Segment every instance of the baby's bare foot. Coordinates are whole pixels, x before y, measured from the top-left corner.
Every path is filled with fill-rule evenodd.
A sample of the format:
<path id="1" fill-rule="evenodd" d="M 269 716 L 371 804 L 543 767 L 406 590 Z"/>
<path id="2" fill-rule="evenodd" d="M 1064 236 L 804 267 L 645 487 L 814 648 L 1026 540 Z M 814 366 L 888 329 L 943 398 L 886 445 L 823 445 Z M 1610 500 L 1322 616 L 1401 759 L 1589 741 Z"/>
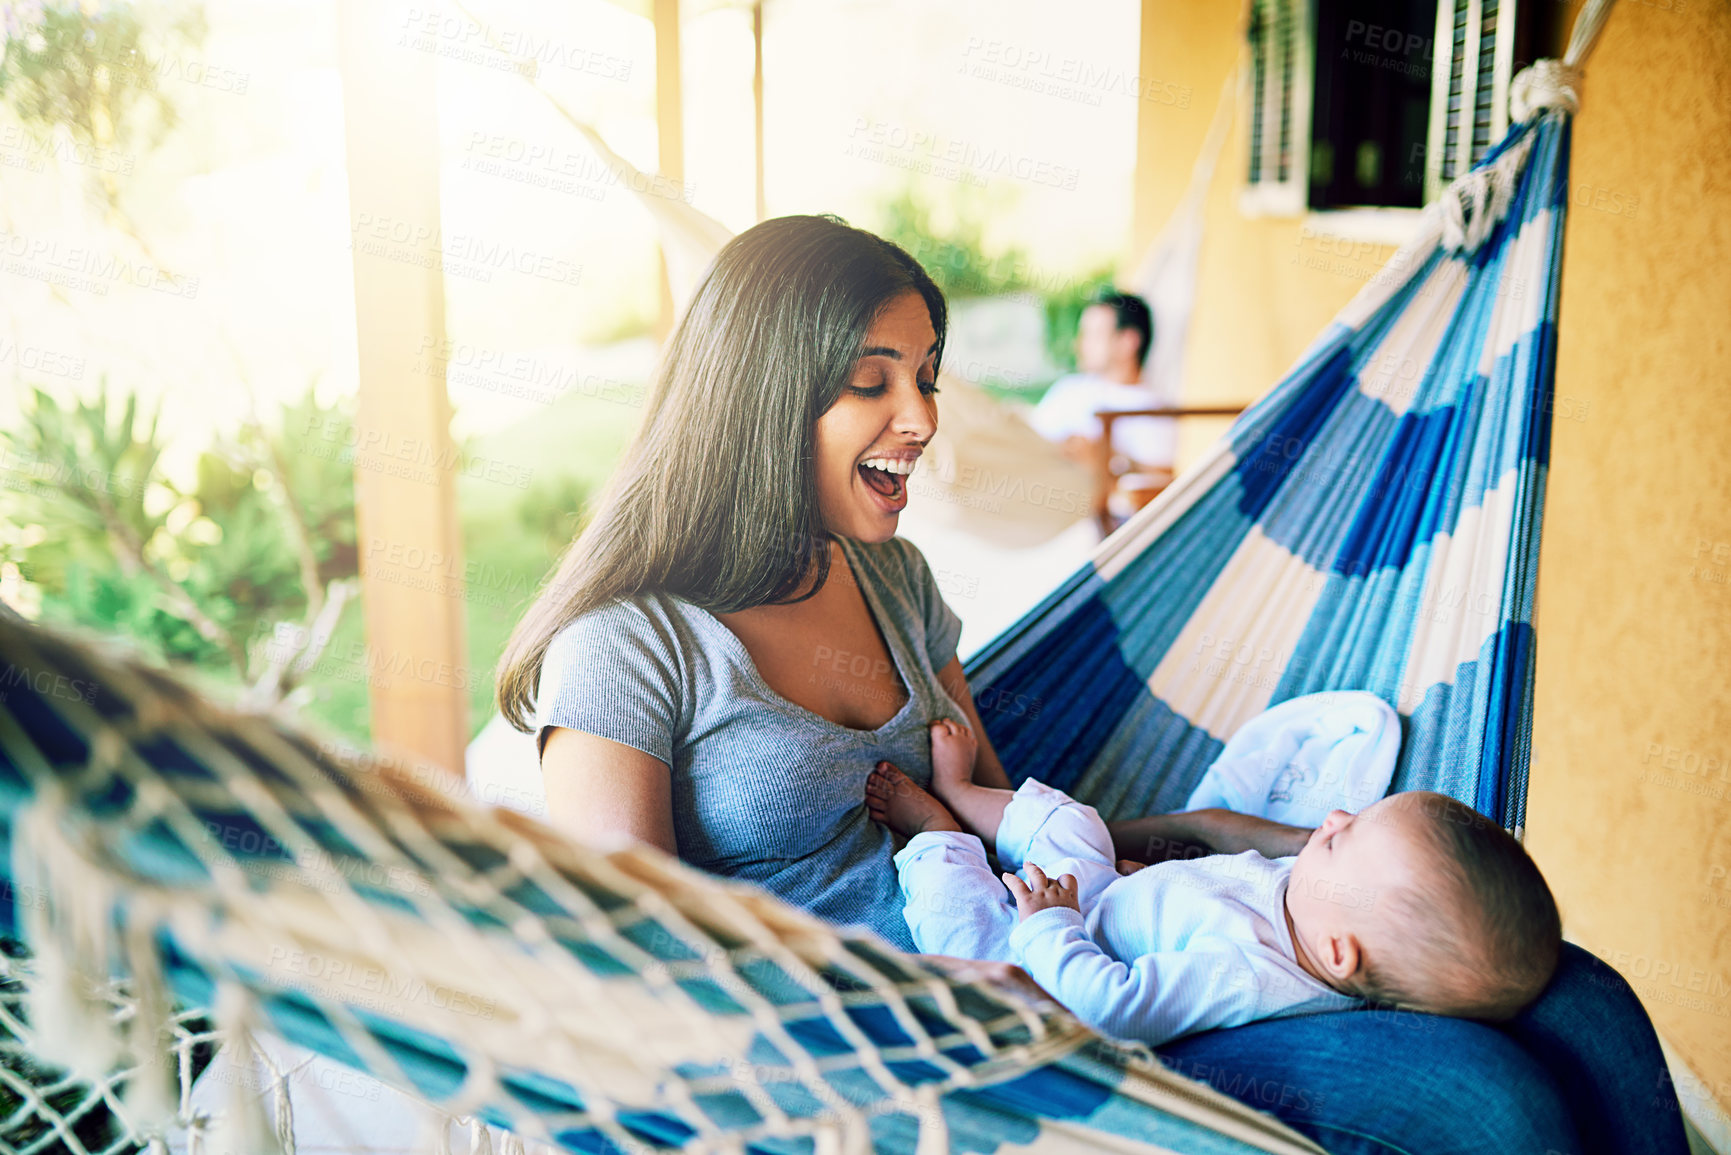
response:
<path id="1" fill-rule="evenodd" d="M 939 719 L 930 725 L 933 774 L 933 792 L 948 804 L 959 790 L 972 782 L 978 746 L 977 740 L 970 727 L 950 719 Z"/>
<path id="2" fill-rule="evenodd" d="M 931 830 L 961 831 L 961 827 L 943 803 L 915 783 L 892 764 L 882 761 L 873 771 L 866 784 L 866 803 L 872 819 L 883 824 L 904 837 Z"/>

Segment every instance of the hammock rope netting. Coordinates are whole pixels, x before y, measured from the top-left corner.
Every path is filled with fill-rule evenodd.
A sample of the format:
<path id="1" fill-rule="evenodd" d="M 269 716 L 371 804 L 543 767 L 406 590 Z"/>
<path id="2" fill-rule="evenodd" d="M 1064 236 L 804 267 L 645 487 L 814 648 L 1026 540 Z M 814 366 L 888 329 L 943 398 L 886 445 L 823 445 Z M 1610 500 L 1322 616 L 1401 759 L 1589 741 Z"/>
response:
<path id="1" fill-rule="evenodd" d="M 640 1150 L 673 1145 L 770 1150 L 946 1149 L 942 1138 L 986 1148 L 1042 1128 L 1018 1116 L 1024 1098 L 1044 1104 L 1056 1129 L 1113 1105 L 1103 1132 L 1175 1140 L 1200 1118 L 1220 1132 L 1217 1150 L 1313 1150 L 1248 1109 L 1093 1036 L 1063 1012 L 980 982 L 959 982 L 863 933 L 840 932 L 749 887 L 721 882 L 641 847 L 605 854 L 569 844 L 527 818 L 476 808 L 367 761 L 346 761 L 274 721 L 226 713 L 157 672 L 4 618 L 0 638 L 13 669 L 96 689 L 93 701 L 14 691 L 0 720 L 17 892 L 54 895 L 54 901 L 14 907 L 36 954 L 32 1039 L 42 1059 L 90 1072 L 146 1060 L 117 1114 L 144 1135 L 170 1122 L 180 1102 L 177 1067 L 147 1062 L 160 1052 L 171 997 L 213 1012 L 231 1036 L 264 1029 L 383 1078 L 459 1116 L 475 1116 L 571 1150 Z M 132 976 L 134 1000 L 118 1032 L 109 993 L 116 970 Z M 261 1150 L 219 1135 L 212 1150 Z"/>
<path id="2" fill-rule="evenodd" d="M 526 1139 L 569 1151 L 748 1150 L 768 1153 L 1041 1149 L 1317 1152 L 1277 1120 L 1165 1069 L 1146 1049 L 1098 1039 L 1059 1007 L 981 976 L 958 975 L 644 848 L 576 846 L 530 819 L 442 794 L 388 764 L 340 755 L 283 720 L 232 713 L 141 661 L 0 612 L 0 805 L 10 849 L 1 928 L 21 940 L 0 993 L 0 1024 L 10 1036 L 0 1079 L 0 1153 L 135 1151 L 187 1126 L 215 1152 L 294 1149 L 280 1086 L 273 1119 L 255 1092 L 213 1121 L 189 1118 L 189 1085 L 217 1035 L 242 1052 L 268 1033 L 373 1075 L 449 1116 L 504 1127 L 508 1151 Z M 1522 820 L 1531 708 L 1533 595 L 1549 425 L 1572 90 L 1532 95 L 1533 113 L 1421 218 L 1419 232 L 1213 452 L 1100 547 L 1089 563 L 967 666 L 986 726 L 1004 761 L 1119 815 L 1178 808 L 1225 739 L 1260 709 L 1302 693 L 1368 688 L 1399 708 L 1407 735 L 1395 787 L 1440 789 L 1517 828 Z"/>

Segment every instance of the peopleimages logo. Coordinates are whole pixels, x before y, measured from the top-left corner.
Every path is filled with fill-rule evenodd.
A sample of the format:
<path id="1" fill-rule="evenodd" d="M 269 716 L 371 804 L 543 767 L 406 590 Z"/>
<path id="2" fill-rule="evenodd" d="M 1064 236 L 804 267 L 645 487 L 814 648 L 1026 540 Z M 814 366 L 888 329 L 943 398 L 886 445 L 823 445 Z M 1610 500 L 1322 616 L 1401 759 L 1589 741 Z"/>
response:
<path id="1" fill-rule="evenodd" d="M 441 1010 L 491 1020 L 496 1016 L 497 1000 L 407 975 L 398 975 L 378 966 L 359 965 L 348 959 L 332 958 L 315 953 L 272 946 L 268 965 L 317 982 L 326 987 L 346 987 L 363 995 L 379 995 L 379 1001 L 345 996 L 344 1002 L 362 1006 L 371 1003 L 376 1009 L 389 1012 L 393 1004 L 421 1003 Z"/>
<path id="2" fill-rule="evenodd" d="M 1143 77 L 1130 69 L 1098 63 L 1008 41 L 970 36 L 964 46 L 960 71 L 972 77 L 1059 98 L 1099 106 L 1107 94 L 1183 109 L 1189 108 L 1193 94 L 1192 87 Z"/>
<path id="3" fill-rule="evenodd" d="M 521 398 L 549 404 L 571 394 L 611 403 L 640 408 L 646 397 L 646 388 L 641 384 L 584 371 L 527 354 L 493 349 L 483 345 L 424 337 L 415 350 L 414 372 L 425 374 L 442 373 L 448 385 Z"/>
<path id="4" fill-rule="evenodd" d="M 484 25 L 464 14 L 412 7 L 405 12 L 397 45 L 456 61 L 506 71 L 520 71 L 525 64 L 538 69 L 549 65 L 615 82 L 627 82 L 631 75 L 633 61 L 539 32 L 491 24 Z"/>
<path id="5" fill-rule="evenodd" d="M 560 284 L 575 285 L 581 282 L 583 266 L 555 255 L 467 233 L 455 233 L 447 237 L 431 226 L 362 211 L 355 218 L 351 230 L 350 249 L 365 255 L 446 272 L 451 275 L 488 282 L 497 271 L 508 271 Z"/>
<path id="6" fill-rule="evenodd" d="M 572 151 L 561 147 L 477 130 L 470 134 L 461 168 L 596 200 L 603 199 L 609 189 L 620 186 L 635 194 L 691 203 L 695 195 L 695 183 L 673 180 L 660 174 L 646 174 L 602 159 L 589 150 Z"/>
<path id="7" fill-rule="evenodd" d="M 11 690 L 25 687 L 39 696 L 89 703 L 96 701 L 98 688 L 95 683 L 80 679 L 74 679 L 55 671 L 37 670 L 14 664 L 0 665 L 0 703 L 7 699 Z"/>
<path id="8" fill-rule="evenodd" d="M 18 154 L 34 162 L 50 158 L 60 163 L 118 175 L 131 175 L 135 164 L 135 154 L 96 147 L 64 137 L 37 138 L 16 125 L 0 125 L 0 151 Z M 33 170 L 40 171 L 41 165 L 34 165 Z"/>
<path id="9" fill-rule="evenodd" d="M 83 378 L 86 358 L 40 346 L 21 345 L 13 339 L 0 337 L 0 364 L 10 363 L 25 371 L 73 379 Z"/>
<path id="10" fill-rule="evenodd" d="M 860 116 L 854 119 L 845 155 L 917 169 L 921 163 L 939 166 L 934 175 L 948 175 L 950 179 L 970 178 L 970 183 L 979 183 L 988 176 L 1004 176 L 1026 183 L 1044 185 L 1070 191 L 1076 189 L 1080 170 L 996 145 L 984 145 L 931 130 L 919 129 Z"/>
<path id="11" fill-rule="evenodd" d="M 477 455 L 466 455 L 453 445 L 420 438 L 403 437 L 389 430 L 360 429 L 348 421 L 315 414 L 308 417 L 302 432 L 312 440 L 305 450 L 314 456 L 351 462 L 358 468 L 387 470 L 392 464 L 404 469 L 388 471 L 431 481 L 434 472 L 457 472 L 468 478 L 527 489 L 533 477 L 533 468 Z"/>
<path id="12" fill-rule="evenodd" d="M 0 259 L 4 260 L 4 271 L 13 275 L 39 280 L 66 288 L 106 295 L 111 284 L 125 284 L 175 297 L 196 298 L 200 280 L 147 263 L 135 263 L 115 254 L 83 246 L 62 245 L 58 240 L 0 230 Z"/>

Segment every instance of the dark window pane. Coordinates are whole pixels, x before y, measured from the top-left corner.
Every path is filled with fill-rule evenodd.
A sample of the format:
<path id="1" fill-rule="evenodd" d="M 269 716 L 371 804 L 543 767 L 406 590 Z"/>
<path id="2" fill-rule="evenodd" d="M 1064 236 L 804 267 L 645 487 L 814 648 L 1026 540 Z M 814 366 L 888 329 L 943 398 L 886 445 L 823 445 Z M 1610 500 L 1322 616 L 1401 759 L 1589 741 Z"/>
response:
<path id="1" fill-rule="evenodd" d="M 1315 209 L 1359 206 L 1420 207 L 1423 201 L 1424 151 L 1427 136 L 1438 0 L 1318 0 L 1312 126 L 1313 145 L 1308 204 Z"/>

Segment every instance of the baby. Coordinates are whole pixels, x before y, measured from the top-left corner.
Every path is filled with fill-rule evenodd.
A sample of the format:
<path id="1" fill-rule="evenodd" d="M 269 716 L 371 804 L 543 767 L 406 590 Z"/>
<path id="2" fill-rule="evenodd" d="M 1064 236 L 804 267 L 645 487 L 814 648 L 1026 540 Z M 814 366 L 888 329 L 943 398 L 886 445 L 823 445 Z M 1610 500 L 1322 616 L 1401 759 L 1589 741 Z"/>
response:
<path id="1" fill-rule="evenodd" d="M 911 934 L 922 952 L 1019 963 L 1046 991 L 1100 1033 L 1155 1045 L 1189 1033 L 1273 1017 L 1378 1004 L 1491 1021 L 1511 1017 L 1543 990 L 1557 964 L 1561 937 L 1559 913 L 1544 879 L 1519 843 L 1499 826 L 1446 795 L 1423 791 L 1392 794 L 1355 815 L 1333 810 L 1296 856 L 1269 860 L 1255 851 L 1167 862 L 1119 875 L 1110 835 L 1095 810 L 1031 779 L 1014 792 L 972 782 L 976 738 L 966 726 L 945 719 L 931 726 L 934 797 L 885 762 L 868 779 L 866 800 L 871 816 L 910 840 L 895 858 Z M 1010 869 L 1000 885 L 987 863 L 986 846 Z"/>

